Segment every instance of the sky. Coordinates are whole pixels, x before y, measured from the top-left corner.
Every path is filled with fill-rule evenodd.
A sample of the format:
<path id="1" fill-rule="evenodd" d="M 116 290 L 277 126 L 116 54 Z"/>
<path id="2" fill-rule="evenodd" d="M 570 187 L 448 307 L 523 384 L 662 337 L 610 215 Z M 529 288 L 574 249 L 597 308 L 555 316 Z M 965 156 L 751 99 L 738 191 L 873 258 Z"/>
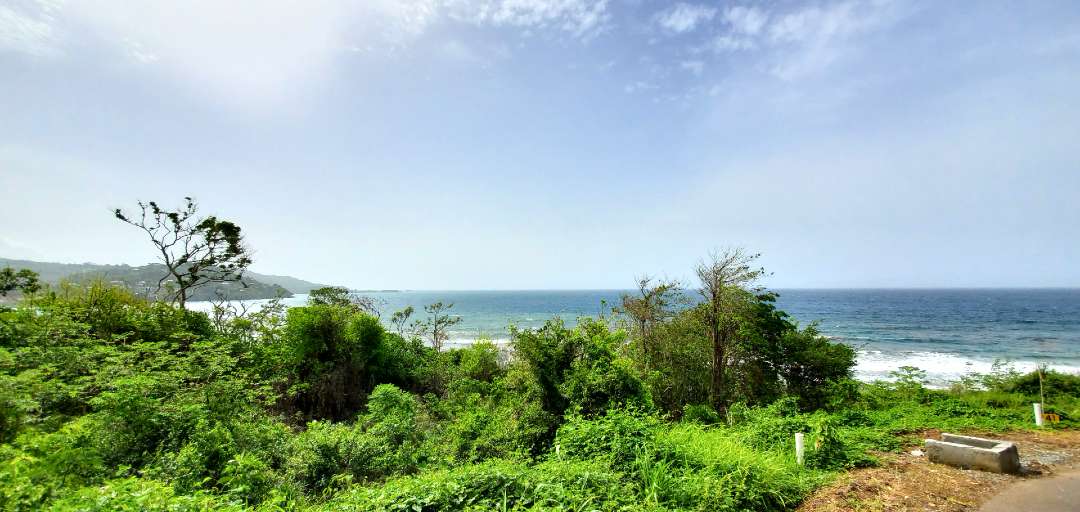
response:
<path id="1" fill-rule="evenodd" d="M 713 247 L 741 246 L 758 253 L 772 288 L 877 287 L 1079 287 L 1080 273 L 1080 2 L 964 2 L 908 0 L 677 2 L 645 0 L 184 0 L 1 0 L 0 10 L 0 258 L 140 265 L 156 259 L 146 234 L 113 218 L 112 208 L 136 209 L 139 199 L 178 207 L 186 195 L 197 199 L 202 213 L 237 223 L 256 252 L 251 270 L 364 289 L 626 289 L 642 274 L 686 278 Z"/>

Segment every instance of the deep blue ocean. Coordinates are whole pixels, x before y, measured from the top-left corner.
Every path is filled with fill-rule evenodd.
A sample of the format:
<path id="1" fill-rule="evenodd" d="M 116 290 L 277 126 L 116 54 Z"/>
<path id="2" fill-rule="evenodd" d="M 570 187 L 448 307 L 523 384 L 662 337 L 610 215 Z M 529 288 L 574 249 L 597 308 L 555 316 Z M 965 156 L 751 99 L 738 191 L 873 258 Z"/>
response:
<path id="1" fill-rule="evenodd" d="M 779 290 L 778 307 L 803 325 L 816 322 L 823 335 L 851 344 L 860 354 L 856 374 L 862 380 L 883 379 L 900 366 L 909 365 L 926 370 L 931 381 L 940 382 L 956 378 L 966 372 L 988 372 L 995 360 L 1010 360 L 1016 370 L 1026 371 L 1040 364 L 1072 373 L 1080 372 L 1080 289 L 982 289 L 900 290 L 896 289 L 816 290 Z M 465 345 L 484 333 L 497 340 L 508 340 L 507 327 L 512 324 L 522 328 L 536 328 L 558 316 L 573 325 L 580 316 L 597 316 L 620 301 L 623 290 L 597 290 L 593 291 L 413 291 L 365 293 L 379 302 L 385 324 L 393 313 L 411 305 L 422 319 L 422 306 L 438 302 L 455 304 L 448 312 L 463 319 L 451 333 L 452 345 Z M 307 296 L 300 295 L 284 301 L 289 305 L 303 305 Z"/>

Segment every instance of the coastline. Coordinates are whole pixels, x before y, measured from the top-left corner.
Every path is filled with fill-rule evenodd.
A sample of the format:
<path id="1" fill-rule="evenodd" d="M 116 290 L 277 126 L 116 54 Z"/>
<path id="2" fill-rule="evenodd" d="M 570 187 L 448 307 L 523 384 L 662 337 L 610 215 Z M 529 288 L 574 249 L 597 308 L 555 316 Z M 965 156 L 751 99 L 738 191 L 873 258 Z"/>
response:
<path id="1" fill-rule="evenodd" d="M 1080 296 L 1080 290 L 964 290 L 782 290 L 778 305 L 803 326 L 818 318 L 823 336 L 852 345 L 858 354 L 855 376 L 859 381 L 890 380 L 889 374 L 906 365 L 923 369 L 932 387 L 944 387 L 970 373 L 990 374 L 997 360 L 1024 374 L 1042 365 L 1064 373 L 1080 374 L 1080 327 L 1061 323 L 1062 314 L 1043 319 L 1057 308 L 1075 307 L 1072 295 Z M 508 325 L 537 329 L 556 316 L 573 326 L 579 316 L 598 316 L 602 300 L 611 306 L 624 290 L 566 291 L 405 291 L 368 292 L 367 296 L 379 301 L 383 319 L 408 305 L 420 310 L 413 318 L 423 318 L 422 305 L 434 301 L 456 302 L 450 313 L 465 320 L 450 331 L 446 348 L 464 348 L 482 336 L 502 345 L 509 343 Z M 286 306 L 303 306 L 308 296 L 299 294 L 283 300 Z M 209 311 L 212 305 L 205 302 L 190 302 L 191 309 Z M 1063 305 L 1045 299 L 1066 293 L 1070 299 Z M 257 308 L 267 300 L 244 301 Z M 957 297 L 968 300 L 957 305 Z M 1041 324 L 1029 317 L 1043 318 Z M 1072 352 L 1072 358 L 1059 357 Z"/>

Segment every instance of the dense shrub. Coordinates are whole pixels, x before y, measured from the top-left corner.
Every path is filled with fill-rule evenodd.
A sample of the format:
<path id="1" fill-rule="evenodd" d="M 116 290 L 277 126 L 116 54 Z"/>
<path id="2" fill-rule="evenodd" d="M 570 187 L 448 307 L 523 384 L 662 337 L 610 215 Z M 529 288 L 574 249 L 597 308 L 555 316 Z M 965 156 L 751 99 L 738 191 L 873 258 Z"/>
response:
<path id="1" fill-rule="evenodd" d="M 591 419 L 576 415 L 571 416 L 558 430 L 555 443 L 557 453 L 568 458 L 583 460 L 593 458 L 605 458 L 615 467 L 624 470 L 629 469 L 642 447 L 654 444 L 656 432 L 663 423 L 656 417 L 630 410 L 621 410 L 611 409 L 602 417 Z"/>
<path id="2" fill-rule="evenodd" d="M 918 368 L 901 368 L 890 382 L 860 384 L 846 378 L 851 355 L 808 328 L 799 330 L 765 300 L 736 354 L 741 362 L 731 365 L 734 403 L 720 411 L 709 405 L 707 381 L 710 355 L 690 333 L 701 326 L 674 313 L 652 333 L 649 365 L 639 364 L 640 345 L 609 322 L 584 319 L 573 329 L 556 320 L 538 331 L 515 331 L 509 349 L 484 341 L 467 348 L 437 352 L 412 335 L 391 334 L 353 302 L 341 302 L 328 295 L 318 303 L 284 312 L 278 303 L 247 317 L 207 316 L 162 303 L 148 303 L 99 282 L 73 285 L 36 297 L 33 306 L 0 312 L 0 510 L 458 510 L 558 509 L 617 510 L 786 510 L 840 468 L 876 463 L 869 451 L 900 449 L 923 429 L 998 431 L 1031 425 L 1031 402 L 1038 399 L 1038 379 L 1000 368 L 986 377 L 969 376 L 952 391 L 930 389 Z M 1047 411 L 1061 414 L 1064 421 L 1047 428 L 1071 428 L 1080 412 L 1075 376 L 1044 372 Z M 794 433 L 808 436 L 807 466 L 798 467 L 793 455 Z"/>
<path id="3" fill-rule="evenodd" d="M 1065 396 L 1076 397 L 1080 396 L 1080 376 L 1067 374 L 1052 370 L 1043 370 L 1041 374 L 1042 382 L 1040 387 L 1040 372 L 1033 371 L 997 385 L 997 389 L 1006 393 L 1016 393 L 1034 397 L 1042 395 L 1049 399 Z"/>
<path id="4" fill-rule="evenodd" d="M 368 364 L 378 350 L 385 330 L 374 317 L 348 308 L 317 304 L 289 309 L 287 314 L 284 338 L 289 345 L 291 362 L 294 368 L 296 392 L 293 398 L 294 404 L 307 418 L 340 421 L 353 418 L 361 409 L 366 399 L 365 389 L 370 391 L 372 378 Z"/>
<path id="5" fill-rule="evenodd" d="M 653 405 L 651 397 L 645 385 L 633 372 L 626 361 L 618 359 L 615 350 L 625 339 L 625 331 L 611 332 L 605 322 L 583 318 L 581 327 L 567 329 L 562 321 L 549 322 L 539 331 L 513 331 L 513 346 L 533 377 L 544 410 L 560 415 L 572 406 L 578 407 L 578 413 L 588 416 L 601 414 L 613 405 L 633 405 L 649 408 Z"/>

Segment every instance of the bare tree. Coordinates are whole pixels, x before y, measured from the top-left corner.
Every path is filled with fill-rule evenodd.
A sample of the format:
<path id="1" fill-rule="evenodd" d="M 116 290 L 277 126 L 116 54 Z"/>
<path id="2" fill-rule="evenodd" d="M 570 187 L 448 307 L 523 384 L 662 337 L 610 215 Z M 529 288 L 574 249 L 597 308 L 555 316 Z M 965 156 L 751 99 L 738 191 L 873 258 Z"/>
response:
<path id="1" fill-rule="evenodd" d="M 227 332 L 230 325 L 235 319 L 244 320 L 253 304 L 249 302 L 231 300 L 225 291 L 215 290 L 216 300 L 211 300 L 212 307 L 211 322 L 215 329 L 221 332 Z"/>
<path id="2" fill-rule="evenodd" d="M 390 321 L 391 325 L 395 326 L 397 334 L 403 338 L 407 337 L 405 331 L 408 320 L 414 312 L 414 308 L 412 306 L 408 306 L 402 311 L 396 311 L 392 316 Z M 411 332 L 410 335 L 415 334 Z"/>
<path id="3" fill-rule="evenodd" d="M 198 208 L 192 197 L 185 197 L 185 206 L 175 211 L 164 210 L 152 201 L 146 203 L 138 202 L 142 214 L 137 217 L 129 216 L 120 209 L 114 209 L 114 214 L 117 219 L 142 229 L 148 234 L 159 252 L 159 256 L 169 273 L 159 280 L 156 294 L 173 279 L 177 284 L 172 298 L 183 308 L 195 289 L 211 282 L 242 282 L 243 273 L 252 262 L 252 251 L 244 242 L 240 227 L 228 221 L 220 221 L 215 216 L 203 217 L 196 216 Z"/>
<path id="4" fill-rule="evenodd" d="M 443 302 L 438 302 L 424 307 L 424 311 L 431 315 L 422 325 L 427 332 L 431 345 L 437 352 L 441 352 L 442 346 L 449 338 L 448 328 L 465 320 L 460 317 L 451 317 L 446 311 L 454 305 L 453 303 L 444 306 Z"/>
<path id="5" fill-rule="evenodd" d="M 712 250 L 706 259 L 699 260 L 694 269 L 700 284 L 699 292 L 704 299 L 698 310 L 707 329 L 707 334 L 713 348 L 710 402 L 719 412 L 723 406 L 727 390 L 726 377 L 728 363 L 736 333 L 752 305 L 751 299 L 755 293 L 762 291 L 763 287 L 753 284 L 766 274 L 763 268 L 754 269 L 750 266 L 761 255 L 748 253 L 744 247 L 727 247 Z"/>

